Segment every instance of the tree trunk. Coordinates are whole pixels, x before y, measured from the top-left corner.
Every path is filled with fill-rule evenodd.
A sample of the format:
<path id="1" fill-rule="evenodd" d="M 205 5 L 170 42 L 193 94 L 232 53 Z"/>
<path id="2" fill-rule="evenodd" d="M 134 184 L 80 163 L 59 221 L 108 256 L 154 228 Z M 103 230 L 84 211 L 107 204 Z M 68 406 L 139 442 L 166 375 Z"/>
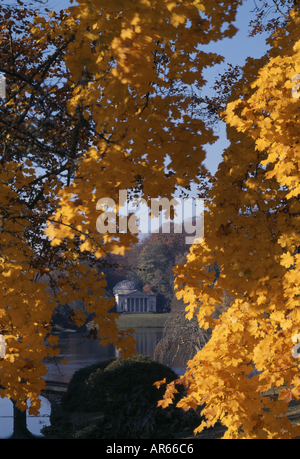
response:
<path id="1" fill-rule="evenodd" d="M 13 405 L 14 427 L 14 431 L 10 439 L 30 439 L 37 438 L 27 429 L 26 420 L 26 410 L 22 412 L 19 408 L 16 407 L 16 403 L 17 402 L 13 401 Z"/>

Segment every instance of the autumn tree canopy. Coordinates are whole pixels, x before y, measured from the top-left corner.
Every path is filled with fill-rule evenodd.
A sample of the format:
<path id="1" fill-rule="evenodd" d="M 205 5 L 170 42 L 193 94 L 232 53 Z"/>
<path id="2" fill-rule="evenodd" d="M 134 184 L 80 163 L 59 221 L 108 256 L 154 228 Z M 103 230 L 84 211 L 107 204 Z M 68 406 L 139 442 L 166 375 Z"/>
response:
<path id="1" fill-rule="evenodd" d="M 125 357 L 132 355 L 134 343 L 129 330 L 119 333 L 115 320 L 117 316 L 109 312 L 113 302 L 105 298 L 105 281 L 92 266 L 94 259 L 101 260 L 108 253 L 124 254 L 137 240 L 136 234 L 127 231 L 126 220 L 118 218 L 117 233 L 98 233 L 95 222 L 104 208 L 99 200 L 105 198 L 119 210 L 119 191 L 126 190 L 145 199 L 171 196 L 177 190 L 189 191 L 192 180 L 207 197 L 204 240 L 191 247 L 186 263 L 175 269 L 177 294 L 186 304 L 187 319 L 196 317 L 200 328 L 212 329 L 211 339 L 189 362 L 186 374 L 179 381 L 186 384 L 187 394 L 180 404 L 185 410 L 206 403 L 203 412 L 206 418 L 197 431 L 221 421 L 227 427 L 226 438 L 290 438 L 300 433 L 283 415 L 290 400 L 299 397 L 300 383 L 298 362 L 291 350 L 299 332 L 299 163 L 297 76 L 300 72 L 299 12 L 297 2 L 264 2 L 262 12 L 273 6 L 278 17 L 264 25 L 258 11 L 255 34 L 263 27 L 270 32 L 271 50 L 259 60 L 248 59 L 243 69 L 233 69 L 223 78 L 230 83 L 207 108 L 226 122 L 230 146 L 226 149 L 212 186 L 207 192 L 208 172 L 203 165 L 206 144 L 215 142 L 216 136 L 202 115 L 195 92 L 204 87 L 203 70 L 222 61 L 222 56 L 208 52 L 204 45 L 235 34 L 233 23 L 242 0 L 217 2 L 206 0 L 117 0 L 78 0 L 78 4 L 58 13 L 50 12 L 47 19 L 23 8 L 1 7 L 1 71 L 6 77 L 6 100 L 1 100 L 0 149 L 1 236 L 0 241 L 1 293 L 0 325 L 6 341 L 6 354 L 0 363 L 1 395 L 16 399 L 20 408 L 25 408 L 27 397 L 31 398 L 31 413 L 37 413 L 40 392 L 45 387 L 43 357 L 57 354 L 57 339 L 51 333 L 51 320 L 56 303 L 67 305 L 74 300 L 82 299 L 88 312 L 94 313 L 101 344 L 114 343 Z M 224 290 L 234 299 L 230 308 L 216 318 L 214 312 Z M 285 385 L 276 401 L 261 396 L 263 390 Z M 160 404 L 163 408 L 172 402 L 175 388 L 172 383 Z M 216 261 L 221 271 L 212 290 L 213 273 L 208 270 Z M 74 311 L 72 319 L 78 326 L 86 321 L 83 311 Z M 41 278 L 45 273 L 51 281 L 52 297 Z M 261 373 L 249 379 L 254 367 Z"/>
<path id="2" fill-rule="evenodd" d="M 202 243 L 192 247 L 186 265 L 177 268 L 177 284 L 179 295 L 187 303 L 188 318 L 197 313 L 199 325 L 205 328 L 213 327 L 211 340 L 188 364 L 189 368 L 183 379 L 188 386 L 188 396 L 180 405 L 185 409 L 206 403 L 203 414 L 207 417 L 197 430 L 212 426 L 219 420 L 228 427 L 225 438 L 294 438 L 300 431 L 285 415 L 288 403 L 294 399 L 298 400 L 300 387 L 298 356 L 295 347 L 299 337 L 299 142 L 298 134 L 299 104 L 296 82 L 299 78 L 299 32 L 300 16 L 297 8 L 291 12 L 285 29 L 281 28 L 270 38 L 271 50 L 259 60 L 248 59 L 241 78 L 234 86 L 222 117 L 227 122 L 227 134 L 231 144 L 224 152 L 216 177 L 206 218 L 205 237 Z M 216 320 L 211 317 L 215 309 L 214 303 L 220 303 L 221 288 L 226 288 L 235 299 L 229 309 Z M 216 284 L 219 289 L 210 289 L 210 280 L 203 266 L 217 260 L 222 272 Z M 263 391 L 280 387 L 278 400 L 262 396 Z M 169 386 L 161 405 L 166 406 L 171 402 L 173 387 Z M 257 375 L 249 377 L 255 367 Z M 200 300 L 205 306 L 198 307 Z"/>
<path id="3" fill-rule="evenodd" d="M 19 1 L 17 7 L 1 6 L 1 71 L 6 79 L 6 98 L 1 101 L 1 241 L 1 329 L 6 341 L 6 355 L 1 361 L 1 395 L 16 399 L 19 408 L 24 409 L 29 396 L 31 401 L 30 413 L 36 413 L 39 406 L 38 395 L 45 386 L 46 367 L 42 362 L 44 357 L 57 355 L 57 338 L 51 334 L 51 320 L 56 303 L 67 305 L 74 300 L 83 299 L 88 312 L 94 313 L 102 345 L 111 342 L 120 349 L 124 357 L 132 354 L 134 343 L 129 331 L 119 332 L 115 321 L 116 315 L 109 313 L 113 300 L 105 300 L 105 282 L 89 262 L 110 253 L 124 253 L 137 239 L 136 235 L 127 232 L 114 239 L 113 234 L 100 234 L 95 227 L 101 209 L 97 209 L 97 201 L 103 197 L 118 200 L 119 190 L 142 191 L 145 198 L 171 195 L 176 186 L 189 187 L 191 178 L 201 186 L 206 171 L 202 164 L 205 154 L 201 145 L 216 139 L 201 119 L 193 118 L 190 108 L 192 97 L 190 85 L 197 79 L 199 85 L 204 84 L 201 74 L 202 69 L 220 61 L 222 57 L 202 51 L 193 53 L 198 45 L 233 35 L 236 29 L 231 25 L 238 2 L 226 2 L 218 11 L 208 2 L 185 1 L 177 4 L 168 1 L 147 2 L 138 0 L 128 2 L 84 1 L 61 13 L 50 12 L 47 20 Z M 82 309 L 72 312 L 72 320 L 79 326 L 85 322 Z M 50 284 L 52 297 L 49 293 L 49 282 L 41 282 L 46 274 Z M 184 150 L 186 154 L 183 161 L 180 152 Z M 171 160 L 165 168 L 167 154 Z"/>

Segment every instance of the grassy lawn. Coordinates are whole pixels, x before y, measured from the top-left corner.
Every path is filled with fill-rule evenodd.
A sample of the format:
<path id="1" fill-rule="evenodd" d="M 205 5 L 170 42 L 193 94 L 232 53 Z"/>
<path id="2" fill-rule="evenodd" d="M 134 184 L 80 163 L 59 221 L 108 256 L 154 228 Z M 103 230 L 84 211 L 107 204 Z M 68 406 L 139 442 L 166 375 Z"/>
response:
<path id="1" fill-rule="evenodd" d="M 144 314 L 122 314 L 117 321 L 118 326 L 120 329 L 133 328 L 148 328 L 159 327 L 163 328 L 165 322 L 169 316 L 169 313 L 159 314 Z"/>

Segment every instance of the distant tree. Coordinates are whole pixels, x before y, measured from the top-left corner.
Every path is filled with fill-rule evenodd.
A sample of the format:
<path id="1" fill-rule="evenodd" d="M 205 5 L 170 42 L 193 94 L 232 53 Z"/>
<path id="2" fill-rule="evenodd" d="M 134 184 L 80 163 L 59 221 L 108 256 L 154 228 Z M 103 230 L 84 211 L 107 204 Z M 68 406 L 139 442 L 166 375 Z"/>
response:
<path id="1" fill-rule="evenodd" d="M 148 294 L 152 294 L 154 293 L 151 288 L 149 284 L 146 284 L 143 288 L 143 292 Z"/>
<path id="2" fill-rule="evenodd" d="M 163 332 L 163 337 L 157 344 L 154 354 L 154 360 L 169 366 L 174 365 L 175 360 L 180 361 L 178 365 L 183 367 L 186 365 L 187 361 L 194 357 L 197 352 L 203 348 L 209 339 L 211 334 L 211 330 L 204 330 L 199 328 L 198 322 L 195 317 L 191 320 L 185 319 L 185 306 L 183 301 L 177 299 L 175 295 L 174 295 L 171 302 L 171 310 L 170 315 L 165 324 Z"/>
<path id="3" fill-rule="evenodd" d="M 158 311 L 168 310 L 174 293 L 174 279 L 173 268 L 175 265 L 176 252 L 172 245 L 164 243 L 163 239 L 154 236 L 143 249 L 139 256 L 139 268 L 142 270 L 137 273 L 143 285 L 149 284 L 154 293 L 157 294 Z M 170 236 L 176 236 L 178 235 L 167 235 L 166 241 L 170 242 Z"/>
<path id="4" fill-rule="evenodd" d="M 170 366 L 176 364 L 176 366 L 186 366 L 187 362 L 191 359 L 204 347 L 211 337 L 212 330 L 209 327 L 207 330 L 200 328 L 196 314 L 190 320 L 186 318 L 186 305 L 183 300 L 176 297 L 176 292 L 174 292 L 170 305 L 171 309 L 170 316 L 165 324 L 162 338 L 157 345 L 154 354 L 154 359 L 159 362 Z M 221 304 L 217 308 L 212 317 L 218 318 L 221 313 L 229 308 L 231 299 L 226 291 L 224 291 Z M 212 284 L 213 287 L 220 274 L 220 269 L 216 263 L 207 269 L 208 272 L 215 271 L 215 278 Z M 186 256 L 178 254 L 175 258 L 175 265 L 184 264 L 186 261 Z"/>
<path id="5" fill-rule="evenodd" d="M 171 302 L 171 312 L 165 324 L 162 338 L 158 343 L 155 349 L 154 356 L 154 360 L 169 366 L 175 365 L 181 367 L 185 367 L 188 361 L 194 357 L 206 344 L 210 339 L 212 331 L 210 328 L 206 330 L 200 327 L 196 315 L 190 321 L 186 317 L 186 305 L 182 299 L 177 299 L 175 293 Z M 224 292 L 221 305 L 216 310 L 213 317 L 217 318 L 221 313 L 229 308 L 231 300 L 227 292 Z"/>

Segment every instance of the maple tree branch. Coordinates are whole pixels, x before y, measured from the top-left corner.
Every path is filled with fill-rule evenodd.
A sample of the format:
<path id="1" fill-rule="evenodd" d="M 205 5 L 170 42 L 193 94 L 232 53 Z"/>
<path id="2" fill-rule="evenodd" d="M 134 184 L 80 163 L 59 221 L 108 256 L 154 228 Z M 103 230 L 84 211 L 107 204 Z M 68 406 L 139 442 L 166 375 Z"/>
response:
<path id="1" fill-rule="evenodd" d="M 285 19 L 289 20 L 289 17 L 285 14 L 283 13 L 279 7 L 278 2 L 277 0 L 272 0 L 276 7 L 277 11 L 281 14 L 282 14 L 283 17 L 285 17 Z"/>

